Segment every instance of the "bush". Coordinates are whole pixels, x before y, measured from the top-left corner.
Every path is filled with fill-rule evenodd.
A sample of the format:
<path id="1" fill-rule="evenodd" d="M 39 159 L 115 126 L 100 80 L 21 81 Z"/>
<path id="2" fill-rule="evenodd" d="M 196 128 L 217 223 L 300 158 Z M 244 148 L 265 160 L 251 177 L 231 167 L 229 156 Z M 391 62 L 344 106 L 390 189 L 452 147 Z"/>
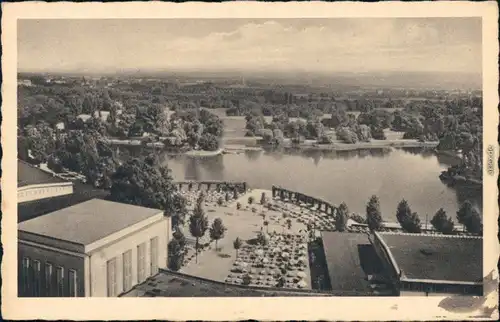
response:
<path id="1" fill-rule="evenodd" d="M 366 218 L 365 218 L 362 216 L 358 214 L 352 213 L 354 214 L 351 214 L 350 218 L 355 221 L 362 224 L 366 224 Z"/>
<path id="2" fill-rule="evenodd" d="M 249 274 L 245 274 L 242 279 L 243 283 L 243 285 L 249 285 L 251 282 L 251 276 L 250 278 Z"/>

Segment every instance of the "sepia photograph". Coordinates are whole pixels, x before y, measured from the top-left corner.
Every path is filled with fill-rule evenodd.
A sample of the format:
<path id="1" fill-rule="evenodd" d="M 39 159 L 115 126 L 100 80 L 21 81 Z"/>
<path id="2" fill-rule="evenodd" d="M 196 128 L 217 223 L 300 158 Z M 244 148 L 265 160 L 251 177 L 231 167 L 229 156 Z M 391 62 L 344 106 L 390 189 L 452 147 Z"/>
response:
<path id="1" fill-rule="evenodd" d="M 482 16 L 384 16 L 283 17 L 81 18 L 19 18 L 16 22 L 16 100 L 17 167 L 17 298 L 272 298 L 405 297 L 478 299 L 492 291 L 485 279 L 483 240 L 488 225 L 496 225 L 498 210 L 485 194 L 485 176 L 494 181 L 497 143 L 483 138 L 487 126 L 493 131 L 498 122 L 493 113 L 486 126 L 486 109 L 497 109 L 485 103 L 484 27 Z"/>

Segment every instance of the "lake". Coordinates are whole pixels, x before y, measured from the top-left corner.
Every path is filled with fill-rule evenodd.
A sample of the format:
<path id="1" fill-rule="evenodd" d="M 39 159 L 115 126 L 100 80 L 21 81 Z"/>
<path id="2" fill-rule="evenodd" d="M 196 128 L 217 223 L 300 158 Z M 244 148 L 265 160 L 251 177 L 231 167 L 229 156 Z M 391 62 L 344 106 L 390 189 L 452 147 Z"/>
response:
<path id="1" fill-rule="evenodd" d="M 460 204 L 467 199 L 471 200 L 480 213 L 482 208 L 481 192 L 463 188 L 449 187 L 440 181 L 438 174 L 456 161 L 448 157 L 438 156 L 433 151 L 426 151 L 419 148 L 405 148 L 403 149 L 372 149 L 352 151 L 247 151 L 241 154 L 227 154 L 214 157 L 200 158 L 162 155 L 162 162 L 170 167 L 176 180 L 211 180 L 246 181 L 250 187 L 270 189 L 272 185 L 277 185 L 326 200 L 337 205 L 345 201 L 351 211 L 364 215 L 367 201 L 373 193 L 379 197 L 384 221 L 396 221 L 395 215 L 398 202 L 404 198 L 408 201 L 412 211 L 416 211 L 424 223 L 427 213 L 429 221 L 441 206 L 454 220 Z"/>

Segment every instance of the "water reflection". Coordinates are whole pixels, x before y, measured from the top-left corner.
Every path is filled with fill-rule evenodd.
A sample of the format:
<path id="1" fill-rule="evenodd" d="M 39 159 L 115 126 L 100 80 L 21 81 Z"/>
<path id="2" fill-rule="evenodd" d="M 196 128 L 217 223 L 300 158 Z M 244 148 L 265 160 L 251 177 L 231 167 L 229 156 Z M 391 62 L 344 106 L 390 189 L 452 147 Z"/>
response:
<path id="1" fill-rule="evenodd" d="M 244 155 L 245 153 L 245 155 L 249 161 L 257 161 L 261 155 L 262 153 L 262 151 L 260 150 L 245 150 Z"/>
<path id="2" fill-rule="evenodd" d="M 395 148 L 404 152 L 415 155 L 419 155 L 424 158 L 431 158 L 435 156 L 436 154 L 434 150 L 433 149 L 418 147 L 403 147 L 399 148 Z"/>
<path id="3" fill-rule="evenodd" d="M 397 205 L 402 198 L 407 199 L 413 211 L 417 212 L 423 221 L 427 213 L 430 217 L 442 206 L 453 218 L 461 204 L 466 200 L 470 200 L 478 209 L 482 209 L 482 198 L 481 191 L 462 187 L 448 187 L 439 180 L 439 173 L 450 165 L 440 162 L 440 156 L 421 149 L 394 149 L 388 148 L 345 151 L 311 150 L 305 151 L 290 148 L 285 150 L 269 149 L 262 151 L 246 151 L 240 154 L 227 154 L 214 157 L 198 158 L 160 154 L 163 161 L 171 168 L 175 180 L 213 180 L 246 181 L 250 187 L 270 189 L 271 185 L 279 185 L 321 198 L 337 204 L 345 201 L 352 212 L 364 214 L 367 201 L 374 194 L 379 196 L 384 219 L 394 221 Z M 138 149 L 132 149 L 131 154 L 136 154 Z"/>

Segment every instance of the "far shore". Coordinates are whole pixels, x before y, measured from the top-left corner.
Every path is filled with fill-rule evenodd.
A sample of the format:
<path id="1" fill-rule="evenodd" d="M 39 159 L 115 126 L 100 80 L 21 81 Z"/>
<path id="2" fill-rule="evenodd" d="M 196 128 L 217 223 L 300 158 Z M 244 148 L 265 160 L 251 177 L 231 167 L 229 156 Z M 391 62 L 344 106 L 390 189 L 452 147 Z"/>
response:
<path id="1" fill-rule="evenodd" d="M 353 144 L 337 142 L 330 144 L 316 144 L 310 141 L 298 144 L 293 144 L 290 139 L 285 139 L 283 147 L 288 148 L 295 148 L 311 150 L 349 151 L 364 149 L 374 149 L 399 147 L 432 148 L 436 148 L 440 142 L 420 142 L 416 140 L 405 140 L 401 139 L 395 140 L 373 140 L 369 142 L 357 142 Z M 216 151 L 194 150 L 181 153 L 190 156 L 214 156 L 226 153 L 261 150 L 261 146 L 249 146 L 242 144 L 237 144 L 233 145 L 228 145 L 227 148 L 220 148 Z M 110 139 L 109 142 L 114 145 L 137 146 L 143 145 L 140 140 L 128 140 Z M 146 146 L 150 147 L 162 148 L 166 146 L 161 142 L 155 142 L 153 143 L 147 143 Z M 234 140 L 236 138 L 230 138 Z"/>
<path id="2" fill-rule="evenodd" d="M 351 144 L 345 143 L 322 144 L 310 145 L 303 144 L 295 145 L 291 144 L 286 147 L 294 147 L 310 149 L 321 150 L 349 151 L 353 150 L 368 149 L 375 149 L 397 147 L 408 147 L 431 148 L 435 148 L 438 144 L 438 142 L 419 142 L 415 140 L 375 140 L 368 142 L 359 142 Z"/>
<path id="3" fill-rule="evenodd" d="M 184 155 L 190 156 L 193 157 L 201 157 L 216 156 L 221 154 L 225 151 L 224 150 L 223 148 L 219 148 L 219 149 L 214 151 L 198 150 L 191 150 L 184 153 Z"/>

